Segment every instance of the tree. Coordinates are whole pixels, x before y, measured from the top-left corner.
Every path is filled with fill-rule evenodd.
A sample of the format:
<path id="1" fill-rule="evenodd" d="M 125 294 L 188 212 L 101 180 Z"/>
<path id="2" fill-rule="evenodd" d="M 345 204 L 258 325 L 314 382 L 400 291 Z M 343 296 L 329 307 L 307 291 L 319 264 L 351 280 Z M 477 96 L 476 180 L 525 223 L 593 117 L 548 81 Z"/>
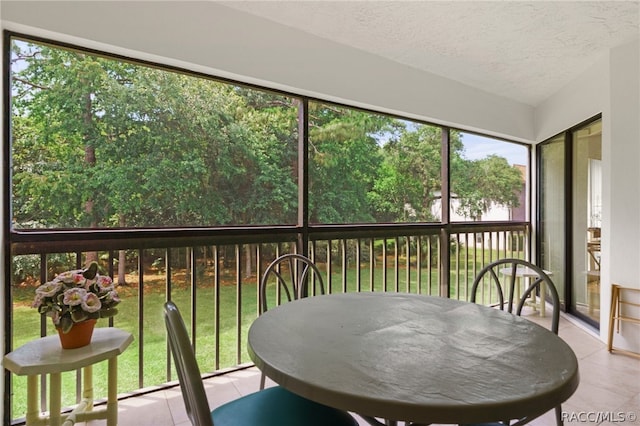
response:
<path id="1" fill-rule="evenodd" d="M 31 127 L 13 135 L 14 157 L 23 160 L 13 171 L 13 192 L 22 195 L 20 213 L 38 220 L 41 226 L 55 225 L 60 227 L 97 226 L 100 210 L 94 207 L 104 199 L 95 186 L 93 167 L 96 163 L 95 149 L 99 136 L 98 124 L 93 116 L 94 101 L 101 87 L 100 63 L 82 54 L 41 46 L 27 46 L 24 51 L 15 45 L 13 60 L 27 62 L 23 70 L 14 74 L 14 121 Z"/>
<path id="2" fill-rule="evenodd" d="M 441 197 L 441 129 L 433 126 L 411 124 L 405 127 L 383 147 L 384 159 L 379 169 L 374 188 L 369 195 L 372 203 L 377 212 L 378 220 L 384 222 L 439 221 L 441 218 L 435 216 L 434 207 Z M 459 131 L 450 131 L 450 164 L 451 190 L 460 202 L 457 213 L 478 221 L 482 214 L 488 211 L 493 203 L 510 207 L 516 207 L 519 201 L 518 197 L 523 188 L 524 181 L 519 169 L 510 166 L 505 158 L 495 155 L 479 160 L 469 160 L 463 157 L 464 147 Z"/>
<path id="3" fill-rule="evenodd" d="M 298 216 L 298 99 L 286 96 L 69 50 L 17 41 L 13 45 L 13 175 L 13 209 L 17 226 L 57 228 L 215 226 L 223 225 L 294 224 Z M 309 101 L 309 214 L 311 223 L 340 223 L 438 221 L 434 208 L 441 195 L 441 129 L 356 109 Z M 464 158 L 460 133 L 451 132 L 451 186 L 461 200 L 459 212 L 476 219 L 494 203 L 515 206 L 522 181 L 521 175 L 498 156 L 472 162 Z"/>
<path id="4" fill-rule="evenodd" d="M 519 203 L 519 194 L 524 188 L 524 179 L 520 171 L 515 167 L 510 166 L 505 158 L 495 155 L 491 155 L 485 158 L 471 161 L 467 160 L 456 162 L 455 178 L 452 182 L 452 191 L 458 194 L 460 203 L 457 212 L 462 215 L 477 220 L 490 209 L 492 204 L 502 205 L 508 207 L 516 207 Z"/>
<path id="5" fill-rule="evenodd" d="M 407 221 L 421 221 L 428 222 L 436 220 L 432 211 L 433 202 L 440 197 L 441 181 L 441 132 L 440 128 L 424 125 L 411 125 L 403 128 L 396 138 L 391 139 L 383 146 L 384 160 L 378 172 L 378 176 L 373 190 L 369 195 L 381 220 L 386 222 Z"/>
<path id="6" fill-rule="evenodd" d="M 393 130 L 394 120 L 386 116 L 374 114 L 354 109 L 310 102 L 309 168 L 310 218 L 311 223 L 353 223 L 374 221 L 368 195 L 374 185 L 377 171 L 382 160 L 378 144 L 379 136 Z"/>
<path id="7" fill-rule="evenodd" d="M 19 222 L 30 216 L 37 217 L 43 227 L 177 226 L 270 223 L 295 220 L 297 188 L 289 166 L 297 151 L 295 128 L 296 106 L 282 101 L 283 96 L 260 96 L 281 102 L 276 106 L 250 99 L 246 90 L 219 82 L 64 50 L 18 42 L 14 46 L 14 59 L 25 62 L 14 75 L 15 99 L 13 117 L 19 131 L 14 132 L 14 158 L 18 160 L 13 176 Z"/>

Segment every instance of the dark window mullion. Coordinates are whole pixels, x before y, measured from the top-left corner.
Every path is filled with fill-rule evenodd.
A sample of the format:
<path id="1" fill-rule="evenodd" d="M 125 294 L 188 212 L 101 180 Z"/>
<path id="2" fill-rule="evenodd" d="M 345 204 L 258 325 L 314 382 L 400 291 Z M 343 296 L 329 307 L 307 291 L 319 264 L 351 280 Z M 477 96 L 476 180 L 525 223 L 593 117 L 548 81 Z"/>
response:
<path id="1" fill-rule="evenodd" d="M 299 228 L 297 253 L 308 256 L 309 231 L 309 130 L 309 113 L 308 115 L 309 102 L 307 98 L 302 98 L 299 103 L 298 112 L 298 217 L 297 224 Z"/>

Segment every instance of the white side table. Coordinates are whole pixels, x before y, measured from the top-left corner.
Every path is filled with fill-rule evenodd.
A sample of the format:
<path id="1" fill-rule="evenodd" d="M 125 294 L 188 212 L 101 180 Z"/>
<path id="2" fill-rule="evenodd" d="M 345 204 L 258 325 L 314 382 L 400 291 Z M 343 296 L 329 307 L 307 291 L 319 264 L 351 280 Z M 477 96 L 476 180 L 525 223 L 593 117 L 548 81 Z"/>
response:
<path id="1" fill-rule="evenodd" d="M 65 426 L 73 424 L 78 421 L 87 421 L 97 419 L 107 419 L 107 426 L 115 426 L 117 422 L 117 356 L 121 354 L 133 340 L 132 334 L 116 328 L 95 328 L 91 343 L 87 346 L 75 349 L 62 349 L 58 335 L 49 336 L 29 342 L 4 356 L 3 363 L 5 368 L 17 375 L 27 376 L 27 402 L 26 425 L 44 425 L 59 426 L 63 421 Z M 83 401 L 69 414 L 61 414 L 61 372 L 76 370 L 83 367 Z M 106 409 L 93 410 L 93 390 L 92 365 L 108 359 L 108 392 Z M 50 399 L 49 416 L 42 416 L 38 407 L 38 375 L 50 374 Z"/>
<path id="2" fill-rule="evenodd" d="M 540 293 L 539 302 L 536 302 L 535 289 L 531 294 L 531 302 L 527 302 L 535 309 L 538 308 L 541 317 L 545 317 L 545 283 L 543 280 L 540 284 Z M 539 274 L 534 270 L 525 266 L 518 265 L 516 271 L 515 275 L 518 279 L 525 278 L 538 278 Z M 512 267 L 500 269 L 500 271 L 503 275 L 508 276 L 512 274 Z M 551 276 L 554 274 L 550 271 L 544 270 L 543 271 L 547 276 Z M 517 286 L 517 297 L 519 300 L 520 294 L 520 286 Z"/>

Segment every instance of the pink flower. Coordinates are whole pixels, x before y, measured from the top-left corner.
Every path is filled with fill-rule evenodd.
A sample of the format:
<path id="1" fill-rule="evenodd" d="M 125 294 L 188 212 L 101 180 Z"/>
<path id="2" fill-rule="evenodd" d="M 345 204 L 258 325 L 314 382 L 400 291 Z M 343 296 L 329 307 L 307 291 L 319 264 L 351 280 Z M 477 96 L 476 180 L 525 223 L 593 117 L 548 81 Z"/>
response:
<path id="1" fill-rule="evenodd" d="M 61 281 L 67 284 L 73 284 L 77 286 L 84 285 L 86 279 L 82 276 L 83 270 L 72 270 L 74 271 L 69 271 L 59 274 L 55 279 Z"/>
<path id="2" fill-rule="evenodd" d="M 80 288 L 72 288 L 64 291 L 64 296 L 63 303 L 69 306 L 73 306 L 81 304 L 87 293 L 86 289 Z"/>
<path id="3" fill-rule="evenodd" d="M 108 276 L 102 276 L 102 275 L 97 277 L 97 284 L 101 291 L 105 292 L 113 289 L 113 283 L 112 279 Z"/>
<path id="4" fill-rule="evenodd" d="M 62 273 L 61 273 L 54 279 L 61 281 L 65 283 L 72 283 L 73 280 L 72 279 L 74 273 L 78 271 L 67 271 Z"/>
<path id="5" fill-rule="evenodd" d="M 77 286 L 82 286 L 84 285 L 86 280 L 84 276 L 83 276 L 81 272 L 77 272 L 79 273 L 73 273 L 72 276 L 73 283 Z"/>
<path id="6" fill-rule="evenodd" d="M 36 289 L 36 295 L 39 295 L 41 297 L 51 297 L 55 295 L 60 289 L 62 285 L 59 281 L 55 281 L 48 282 L 42 285 Z"/>
<path id="7" fill-rule="evenodd" d="M 83 298 L 81 304 L 82 309 L 87 312 L 92 313 L 100 310 L 102 305 L 100 299 L 96 294 L 92 293 L 87 293 Z"/>

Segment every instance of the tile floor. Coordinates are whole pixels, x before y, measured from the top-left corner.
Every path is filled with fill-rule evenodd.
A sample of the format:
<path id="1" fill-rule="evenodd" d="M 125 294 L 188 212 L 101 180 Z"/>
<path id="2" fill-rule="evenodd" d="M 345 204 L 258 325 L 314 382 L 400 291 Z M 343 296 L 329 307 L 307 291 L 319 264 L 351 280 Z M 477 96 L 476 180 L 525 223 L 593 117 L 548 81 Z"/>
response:
<path id="1" fill-rule="evenodd" d="M 627 413 L 640 418 L 640 359 L 620 354 L 609 354 L 604 344 L 596 338 L 594 332 L 584 328 L 570 319 L 563 317 L 560 324 L 560 335 L 573 349 L 579 359 L 581 380 L 578 390 L 562 407 L 567 418 L 565 425 L 601 425 L 605 426 L 640 425 L 640 419 L 630 419 Z M 189 426 L 179 388 L 178 387 L 120 401 L 119 406 L 119 426 Z M 205 384 L 212 409 L 221 404 L 258 389 L 260 373 L 253 367 L 206 380 Z M 553 411 L 531 422 L 531 426 L 551 426 L 555 424 Z M 598 421 L 593 417 L 600 413 L 608 413 L 616 416 L 620 412 L 625 414 L 610 421 Z M 91 421 L 86 426 L 103 426 L 104 421 Z M 548 320 L 533 316 L 528 317 L 537 322 Z M 360 425 L 368 424 L 361 420 Z"/>

